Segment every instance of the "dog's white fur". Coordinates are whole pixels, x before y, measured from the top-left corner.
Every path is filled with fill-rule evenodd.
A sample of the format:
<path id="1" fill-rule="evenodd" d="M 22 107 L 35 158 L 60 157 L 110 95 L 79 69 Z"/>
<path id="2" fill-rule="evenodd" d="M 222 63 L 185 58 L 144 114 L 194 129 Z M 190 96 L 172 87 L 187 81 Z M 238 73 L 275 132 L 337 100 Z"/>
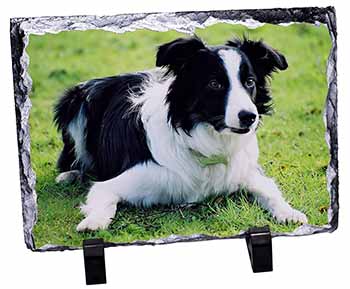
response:
<path id="1" fill-rule="evenodd" d="M 286 202 L 274 181 L 263 174 L 258 162 L 258 147 L 256 133 L 257 119 L 247 134 L 235 134 L 229 131 L 217 132 L 210 124 L 202 123 L 193 128 L 190 137 L 180 129 L 177 133 L 167 121 L 167 106 L 165 99 L 169 86 L 174 78 L 161 82 L 156 78 L 149 81 L 142 95 L 131 99 L 135 105 L 141 106 L 140 115 L 144 128 L 147 133 L 148 145 L 153 157 L 158 164 L 151 162 L 136 165 L 115 178 L 102 182 L 96 182 L 89 191 L 86 202 L 81 208 L 85 218 L 77 227 L 77 231 L 104 229 L 110 224 L 116 212 L 117 204 L 122 201 L 137 205 L 149 206 L 153 204 L 163 204 L 201 201 L 209 195 L 228 194 L 244 187 L 254 194 L 258 202 L 266 209 L 279 221 L 307 222 L 306 215 L 294 209 Z M 232 89 L 230 93 L 225 117 L 226 125 L 234 127 L 238 127 L 237 113 L 242 110 L 252 111 L 257 114 L 256 108 L 246 92 L 238 80 L 238 76 L 234 72 L 238 70 L 241 57 L 238 53 L 231 50 L 222 50 L 220 54 L 228 71 Z M 203 167 L 191 151 L 199 152 L 205 156 L 218 155 L 225 155 L 228 161 L 227 165 L 220 164 Z"/>
<path id="2" fill-rule="evenodd" d="M 238 74 L 239 68 L 241 61 L 241 57 L 236 51 L 230 50 L 220 50 L 219 54 L 223 60 L 230 80 L 231 88 L 228 95 L 228 102 L 225 115 L 225 121 L 227 126 L 238 128 L 240 124 L 238 116 L 239 112 L 243 110 L 251 112 L 258 116 L 257 109 L 247 92 L 243 87 Z M 256 123 L 252 125 L 256 126 Z M 255 120 L 258 121 L 258 119 Z"/>

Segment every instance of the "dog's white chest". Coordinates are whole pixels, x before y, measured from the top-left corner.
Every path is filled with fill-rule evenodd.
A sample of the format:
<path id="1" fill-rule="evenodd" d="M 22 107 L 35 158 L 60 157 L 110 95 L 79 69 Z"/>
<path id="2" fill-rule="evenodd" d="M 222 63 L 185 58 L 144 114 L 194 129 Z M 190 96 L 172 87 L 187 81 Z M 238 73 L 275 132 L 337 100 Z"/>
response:
<path id="1" fill-rule="evenodd" d="M 200 181 L 198 189 L 201 191 L 204 196 L 207 196 L 213 194 L 231 193 L 237 190 L 247 175 L 250 164 L 244 151 L 233 156 L 227 157 L 227 161 L 225 163 L 209 164 L 205 166 L 199 164 L 200 168 L 199 171 L 200 175 L 197 177 Z"/>

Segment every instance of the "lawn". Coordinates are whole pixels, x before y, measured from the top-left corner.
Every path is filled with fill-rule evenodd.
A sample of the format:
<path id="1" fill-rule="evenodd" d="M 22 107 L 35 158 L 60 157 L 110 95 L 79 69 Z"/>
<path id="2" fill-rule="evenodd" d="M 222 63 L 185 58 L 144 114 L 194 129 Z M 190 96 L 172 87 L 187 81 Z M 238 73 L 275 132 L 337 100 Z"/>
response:
<path id="1" fill-rule="evenodd" d="M 269 225 L 273 232 L 288 232 L 294 230 L 299 224 L 279 224 L 254 202 L 246 192 L 238 192 L 233 196 L 222 198 L 210 199 L 196 206 L 190 207 L 155 207 L 147 210 L 123 205 L 119 206 L 115 219 L 108 230 L 86 233 L 77 233 L 74 229 L 83 217 L 79 212 L 78 205 L 83 201 L 88 189 L 78 184 L 64 185 L 55 183 L 56 171 L 55 164 L 62 145 L 61 139 L 52 122 L 53 106 L 59 96 L 66 88 L 84 80 L 140 70 L 154 67 L 156 46 L 184 35 L 175 31 L 165 32 L 156 32 L 144 30 L 122 34 L 93 30 L 91 31 L 73 31 L 39 36 L 31 35 L 27 51 L 30 57 L 29 72 L 33 80 L 31 99 L 33 105 L 30 118 L 32 165 L 37 177 L 36 189 L 38 196 L 38 221 L 34 228 L 34 235 L 37 247 L 49 244 L 80 246 L 83 238 L 101 237 L 108 241 L 117 242 L 130 242 L 136 240 L 146 240 L 166 237 L 171 234 L 186 235 L 198 233 L 220 236 L 233 235 L 254 225 Z M 246 32 L 251 38 L 258 39 L 262 38 L 270 45 L 278 49 L 287 57 L 290 66 L 286 71 L 275 75 L 272 84 L 275 112 L 273 116 L 264 118 L 263 125 L 258 132 L 260 152 L 260 162 L 266 173 L 277 181 L 287 200 L 296 208 L 306 213 L 310 224 L 317 225 L 327 224 L 327 210 L 330 200 L 326 187 L 326 168 L 329 161 L 329 155 L 324 136 L 325 130 L 322 118 L 325 99 L 327 93 L 326 72 L 326 63 L 331 44 L 327 29 L 323 26 L 318 27 L 307 24 L 295 24 L 287 27 L 267 25 L 251 31 L 240 25 L 218 24 L 205 29 L 199 29 L 195 32 L 209 44 L 221 44 L 235 35 L 241 36 Z"/>

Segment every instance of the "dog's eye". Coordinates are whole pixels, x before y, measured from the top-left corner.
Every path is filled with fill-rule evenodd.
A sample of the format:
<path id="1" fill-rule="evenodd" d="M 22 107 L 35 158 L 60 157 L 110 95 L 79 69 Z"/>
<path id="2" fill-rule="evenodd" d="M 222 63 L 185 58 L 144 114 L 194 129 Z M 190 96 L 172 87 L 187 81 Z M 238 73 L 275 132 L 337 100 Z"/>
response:
<path id="1" fill-rule="evenodd" d="M 223 86 L 218 81 L 214 79 L 215 80 L 208 81 L 210 82 L 208 84 L 209 88 L 216 90 L 222 89 Z"/>
<path id="2" fill-rule="evenodd" d="M 251 88 L 255 87 L 255 80 L 251 77 L 250 77 L 246 80 L 245 85 L 247 88 Z"/>

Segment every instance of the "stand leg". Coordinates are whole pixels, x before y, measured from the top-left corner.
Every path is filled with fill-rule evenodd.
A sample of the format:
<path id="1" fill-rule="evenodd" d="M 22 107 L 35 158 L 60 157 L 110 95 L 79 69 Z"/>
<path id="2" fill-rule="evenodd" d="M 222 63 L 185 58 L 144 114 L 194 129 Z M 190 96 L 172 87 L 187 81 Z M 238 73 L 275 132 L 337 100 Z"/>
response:
<path id="1" fill-rule="evenodd" d="M 250 259 L 253 273 L 273 271 L 272 250 L 272 242 L 271 233 L 269 227 L 265 226 L 260 228 L 250 228 L 246 233 L 246 241 Z"/>
<path id="2" fill-rule="evenodd" d="M 104 243 L 103 239 L 88 239 L 83 241 L 83 245 L 84 259 L 85 269 L 86 283 L 87 285 L 104 284 L 106 283 L 106 273 L 105 264 L 104 247 Z"/>

